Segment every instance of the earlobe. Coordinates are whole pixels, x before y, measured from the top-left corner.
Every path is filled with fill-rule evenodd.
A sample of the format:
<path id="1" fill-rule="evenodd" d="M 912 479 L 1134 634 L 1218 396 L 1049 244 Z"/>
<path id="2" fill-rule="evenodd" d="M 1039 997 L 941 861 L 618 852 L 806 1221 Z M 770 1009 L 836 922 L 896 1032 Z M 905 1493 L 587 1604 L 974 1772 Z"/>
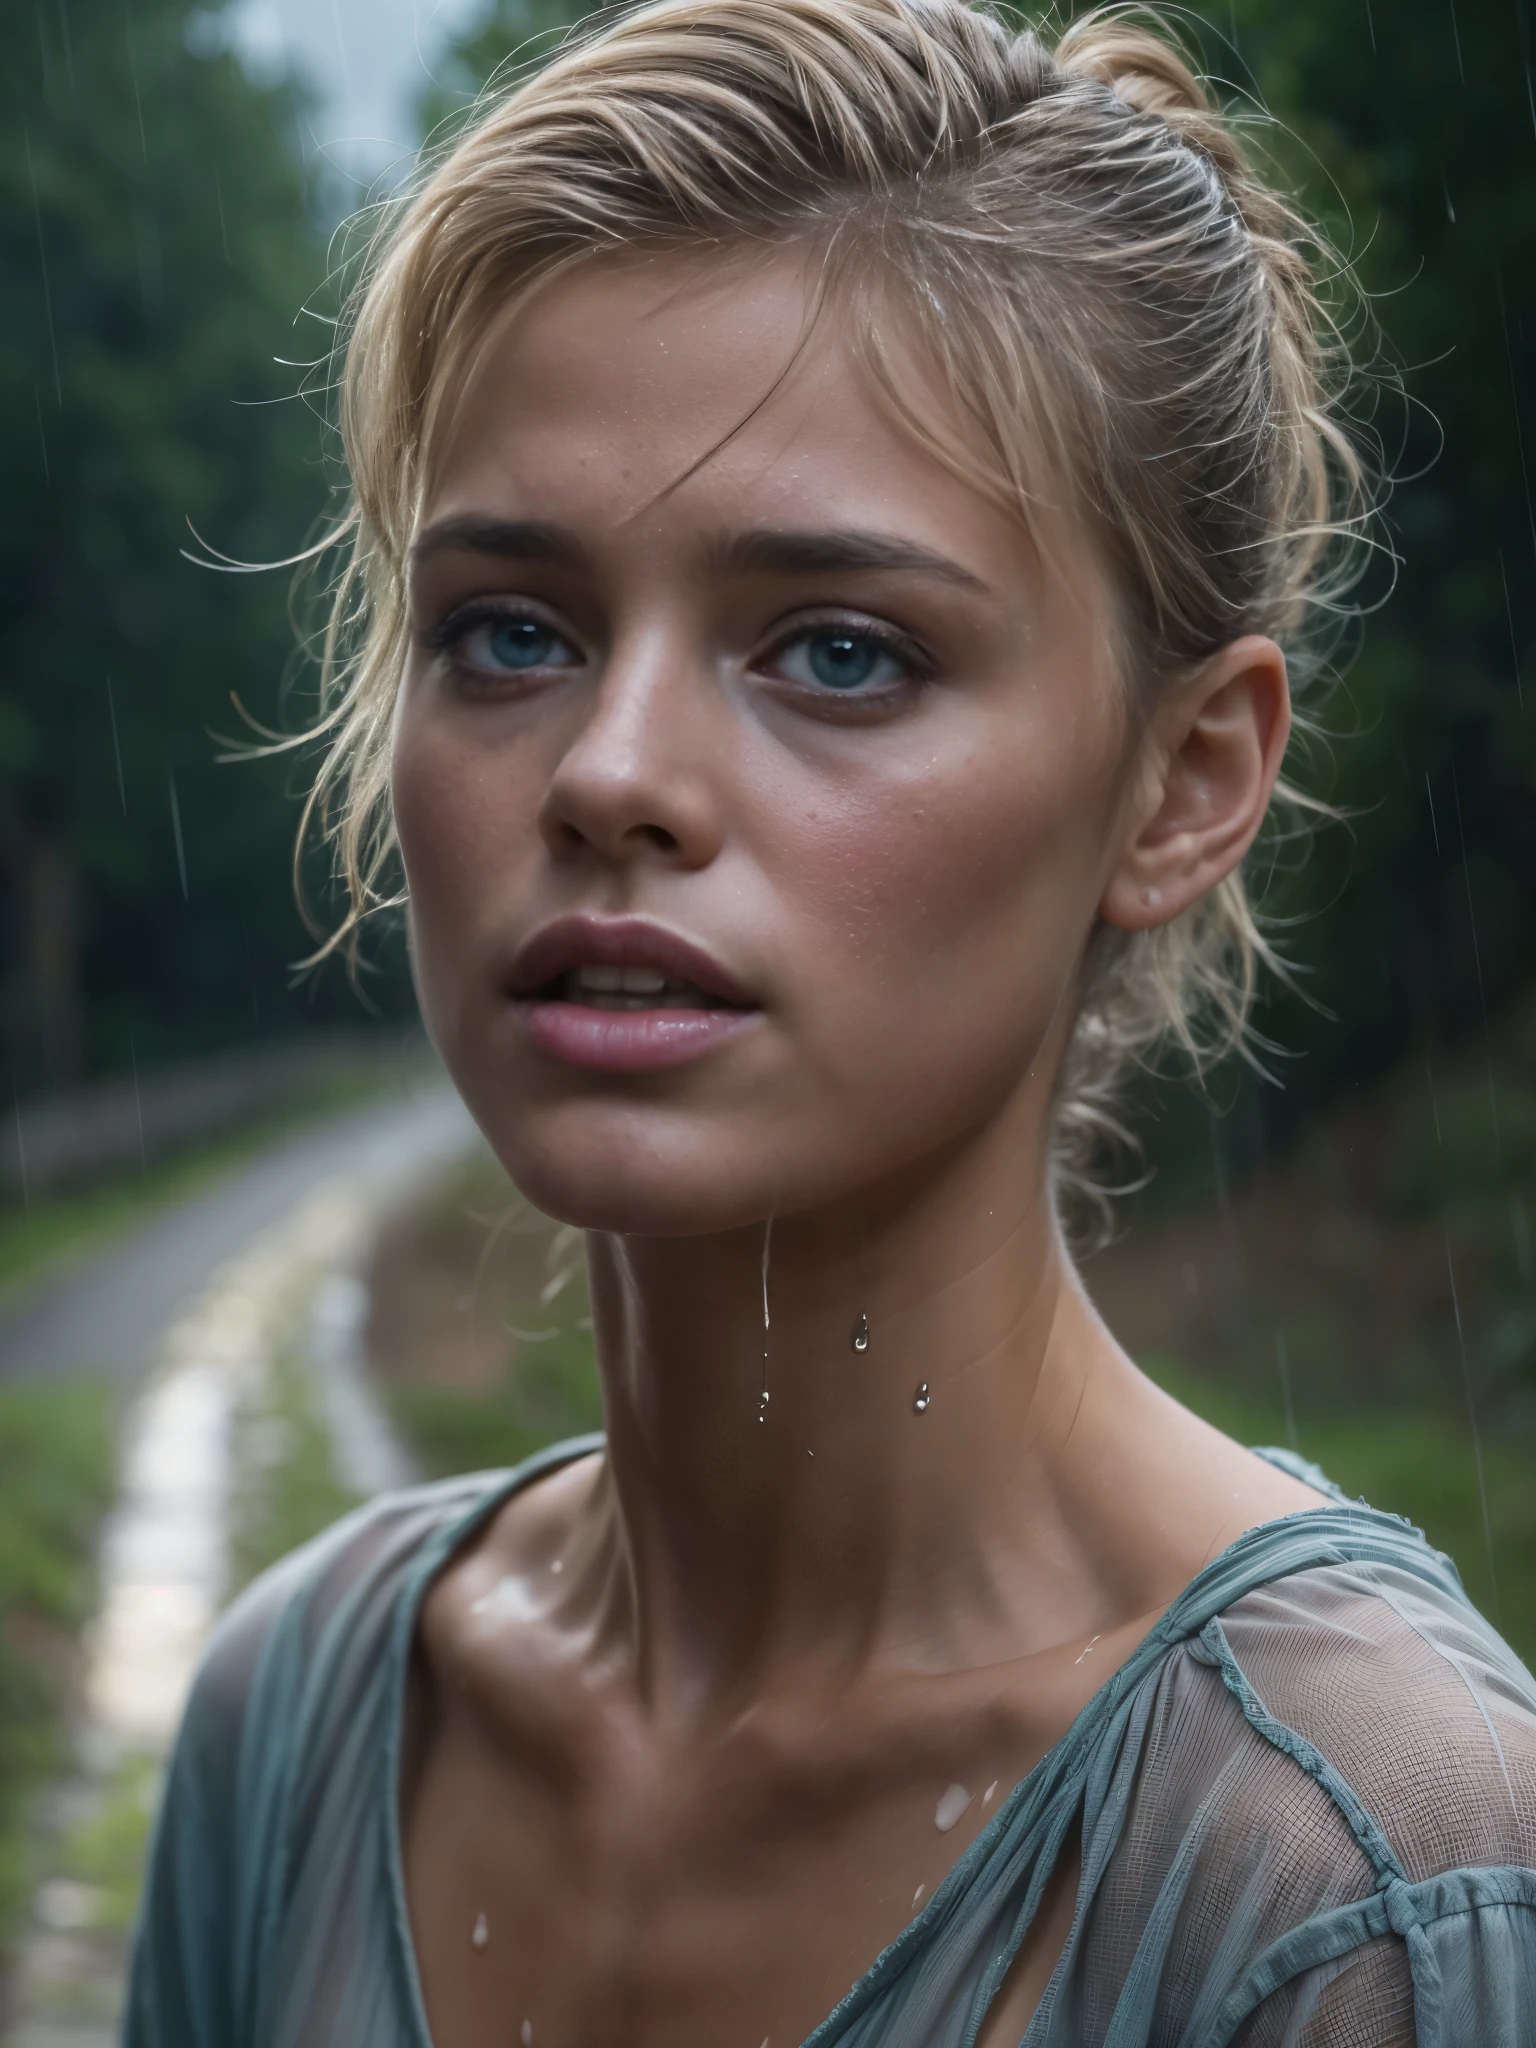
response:
<path id="1" fill-rule="evenodd" d="M 1273 640 L 1255 635 L 1228 644 L 1171 693 L 1151 720 L 1145 738 L 1148 768 L 1137 782 L 1137 799 L 1128 805 L 1127 838 L 1100 901 L 1104 922 L 1125 930 L 1149 929 L 1173 920 L 1236 868 L 1260 830 L 1282 762 L 1291 725 L 1285 656 Z"/>

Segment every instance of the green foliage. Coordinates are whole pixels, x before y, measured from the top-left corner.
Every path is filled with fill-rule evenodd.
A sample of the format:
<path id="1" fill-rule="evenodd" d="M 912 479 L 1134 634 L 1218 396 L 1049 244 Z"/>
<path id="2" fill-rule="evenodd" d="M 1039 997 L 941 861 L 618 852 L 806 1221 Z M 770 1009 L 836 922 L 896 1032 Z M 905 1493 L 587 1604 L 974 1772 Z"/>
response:
<path id="1" fill-rule="evenodd" d="M 304 1363 L 287 1352 L 278 1354 L 258 1399 L 246 1407 L 238 1419 L 235 1443 L 237 1477 L 231 1507 L 231 1593 L 345 1515 L 358 1501 L 341 1481 L 335 1467 L 330 1438 Z"/>
<path id="2" fill-rule="evenodd" d="M 20 1085 L 147 1057 L 250 1035 L 313 1013 L 312 998 L 287 991 L 289 965 L 308 945 L 288 888 L 297 764 L 219 765 L 216 733 L 249 739 L 232 696 L 265 723 L 303 724 L 306 708 L 280 702 L 293 649 L 288 574 L 218 574 L 183 558 L 199 544 L 247 563 L 290 557 L 333 504 L 320 427 L 291 360 L 325 356 L 331 327 L 300 312 L 324 281 L 324 234 L 295 142 L 302 101 L 292 87 L 254 85 L 211 28 L 218 11 L 182 0 L 73 0 L 56 8 L 2 0 L 0 18 L 7 58 L 0 87 L 0 262 L 10 290 L 0 345 L 0 459 L 9 483 L 0 513 L 0 892 L 10 945 L 0 986 L 0 1018 Z M 320 999 L 355 1006 L 341 985 Z"/>
<path id="3" fill-rule="evenodd" d="M 108 1392 L 98 1386 L 75 1384 L 68 1387 L 0 1387 L 0 1948 L 13 1930 L 28 1892 L 27 1818 L 32 1795 L 61 1759 L 60 1715 L 69 1668 L 68 1638 L 87 1618 L 91 1596 L 90 1545 L 110 1496 L 114 1472 L 113 1415 Z"/>
<path id="4" fill-rule="evenodd" d="M 1213 1425 L 1246 1444 L 1287 1444 L 1318 1465 L 1348 1495 L 1408 1519 L 1455 1560 L 1471 1599 L 1495 1622 L 1526 1663 L 1536 1668 L 1536 1493 L 1529 1484 L 1529 1456 L 1502 1442 L 1475 1444 L 1469 1435 L 1439 1412 L 1397 1407 L 1287 1416 L 1283 1405 L 1194 1374 L 1173 1360 L 1152 1356 L 1142 1361 L 1151 1378 Z"/>
<path id="5" fill-rule="evenodd" d="M 391 1391 L 390 1404 L 396 1423 L 432 1476 L 511 1466 L 552 1442 L 601 1428 L 601 1401 L 591 1337 L 566 1323 L 556 1336 L 540 1344 L 520 1345 L 501 1382 L 487 1391 L 424 1385 L 399 1386 Z M 546 1314 L 535 1306 L 525 1312 L 532 1321 Z"/>
<path id="6" fill-rule="evenodd" d="M 157 1159 L 146 1168 L 21 1203 L 0 1201 L 0 1301 L 9 1291 L 27 1288 L 166 1206 L 195 1194 L 203 1185 L 312 1121 L 388 1092 L 395 1083 L 398 1069 L 361 1063 L 354 1074 L 334 1075 L 299 1089 L 288 1106 L 224 1136 Z"/>
<path id="7" fill-rule="evenodd" d="M 88 1887 L 92 1906 L 90 1925 L 125 1935 L 134 1925 L 142 1892 L 144 1865 L 161 1787 L 162 1771 L 158 1763 L 139 1754 L 123 1758 L 101 1789 L 97 1801 L 63 1843 L 63 1865 L 71 1881 Z"/>
<path id="8" fill-rule="evenodd" d="M 555 52 L 574 26 L 599 9 L 602 0 L 495 0 L 466 35 L 450 47 L 436 66 L 433 84 L 421 107 L 422 130 L 435 146 L 451 139 L 466 109 L 486 89 L 509 84 L 522 69 L 535 67 Z"/>
<path id="9" fill-rule="evenodd" d="M 1382 602 L 1334 717 L 1343 731 L 1335 792 L 1358 811 L 1351 834 L 1336 834 L 1295 900 L 1320 915 L 1297 946 L 1316 970 L 1311 987 L 1340 1021 L 1283 1001 L 1271 1013 L 1281 1037 L 1310 1054 L 1269 1115 L 1292 1125 L 1339 1083 L 1379 1068 L 1413 1041 L 1441 1041 L 1471 1031 L 1536 972 L 1536 529 L 1525 449 L 1536 430 L 1536 119 L 1531 94 L 1530 27 L 1523 7 L 1448 8 L 1441 0 L 1398 0 L 1390 7 L 1236 0 L 1237 56 L 1212 49 L 1228 75 L 1248 73 L 1299 141 L 1288 153 L 1308 202 L 1355 261 L 1402 377 L 1406 405 L 1384 396 L 1378 418 L 1399 483 L 1390 498 L 1388 531 L 1403 559 L 1395 588 L 1378 569 L 1364 594 Z"/>

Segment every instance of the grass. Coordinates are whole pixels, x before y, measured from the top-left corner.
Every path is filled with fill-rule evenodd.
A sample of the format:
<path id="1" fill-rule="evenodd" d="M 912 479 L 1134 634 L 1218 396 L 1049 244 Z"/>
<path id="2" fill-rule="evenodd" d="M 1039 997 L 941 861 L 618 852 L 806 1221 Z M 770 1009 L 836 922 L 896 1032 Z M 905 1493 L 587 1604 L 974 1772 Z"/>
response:
<path id="1" fill-rule="evenodd" d="M 230 1597 L 253 1578 L 346 1514 L 358 1502 L 337 1473 L 328 1433 L 308 1374 L 301 1360 L 291 1350 L 278 1352 L 259 1395 L 239 1413 L 235 1432 L 235 1485 L 231 1506 Z"/>
<path id="2" fill-rule="evenodd" d="M 271 1565 L 344 1515 L 357 1501 L 337 1477 L 329 1439 L 302 1359 L 290 1348 L 279 1351 L 259 1391 L 246 1402 L 235 1418 L 233 1452 L 235 1477 L 230 1505 L 230 1597 Z M 122 1758 L 61 1844 L 56 1875 L 84 1888 L 92 1930 L 122 1934 L 131 1929 L 137 1910 L 160 1776 L 158 1762 L 133 1754 Z"/>
<path id="3" fill-rule="evenodd" d="M 121 1758 L 87 1817 L 70 1831 L 63 1846 L 63 1868 L 69 1879 L 87 1887 L 91 1901 L 90 1925 L 97 1929 L 127 1935 L 137 1918 L 148 1846 L 162 1781 L 162 1769 L 156 1761 L 138 1754 Z"/>
<path id="4" fill-rule="evenodd" d="M 393 1388 L 388 1397 L 395 1424 L 429 1474 L 436 1476 L 514 1465 L 548 1444 L 601 1427 L 601 1405 L 591 1338 L 566 1321 L 555 1336 L 536 1346 L 525 1346 L 498 1383 L 487 1389 L 468 1390 L 418 1384 Z"/>
<path id="5" fill-rule="evenodd" d="M 0 1203 L 0 1298 L 67 1266 L 97 1246 L 161 1208 L 198 1191 L 204 1184 L 317 1118 L 375 1098 L 397 1082 L 397 1071 L 371 1062 L 352 1076 L 329 1076 L 298 1093 L 288 1105 L 212 1142 L 159 1159 L 140 1171 L 20 1203 Z"/>
<path id="6" fill-rule="evenodd" d="M 33 1876 L 29 1824 L 33 1796 L 63 1762 L 62 1709 L 73 1666 L 73 1642 L 90 1611 L 93 1590 L 92 1547 L 99 1521 L 111 1498 L 115 1480 L 114 1410 L 108 1389 L 88 1382 L 0 1389 L 0 1950 L 14 1933 L 27 1901 Z"/>

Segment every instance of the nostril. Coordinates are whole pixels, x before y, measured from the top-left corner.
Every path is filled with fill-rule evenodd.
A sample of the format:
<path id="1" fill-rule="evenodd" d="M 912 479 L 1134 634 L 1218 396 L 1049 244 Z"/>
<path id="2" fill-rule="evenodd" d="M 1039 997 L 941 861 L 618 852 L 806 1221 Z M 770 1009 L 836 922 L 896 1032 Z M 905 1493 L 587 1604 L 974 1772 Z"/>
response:
<path id="1" fill-rule="evenodd" d="M 671 853 L 680 850 L 680 842 L 676 836 L 665 828 L 651 823 L 632 828 L 631 836 L 638 836 L 662 852 Z"/>

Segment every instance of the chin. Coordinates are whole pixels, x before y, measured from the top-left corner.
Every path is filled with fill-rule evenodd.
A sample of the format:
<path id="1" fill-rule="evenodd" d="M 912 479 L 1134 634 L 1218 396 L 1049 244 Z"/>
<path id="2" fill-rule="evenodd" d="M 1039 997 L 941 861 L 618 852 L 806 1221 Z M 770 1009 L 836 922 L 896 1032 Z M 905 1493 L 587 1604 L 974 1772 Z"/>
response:
<path id="1" fill-rule="evenodd" d="M 524 1115 L 514 1120 L 481 1119 L 481 1127 L 513 1185 L 533 1206 L 558 1221 L 585 1230 L 622 1235 L 661 1237 L 700 1236 L 760 1224 L 776 1205 L 766 1175 L 740 1171 L 744 1162 L 764 1160 L 765 1139 L 700 1129 L 650 1128 L 651 1119 L 633 1114 L 584 1115 L 567 1113 Z"/>

